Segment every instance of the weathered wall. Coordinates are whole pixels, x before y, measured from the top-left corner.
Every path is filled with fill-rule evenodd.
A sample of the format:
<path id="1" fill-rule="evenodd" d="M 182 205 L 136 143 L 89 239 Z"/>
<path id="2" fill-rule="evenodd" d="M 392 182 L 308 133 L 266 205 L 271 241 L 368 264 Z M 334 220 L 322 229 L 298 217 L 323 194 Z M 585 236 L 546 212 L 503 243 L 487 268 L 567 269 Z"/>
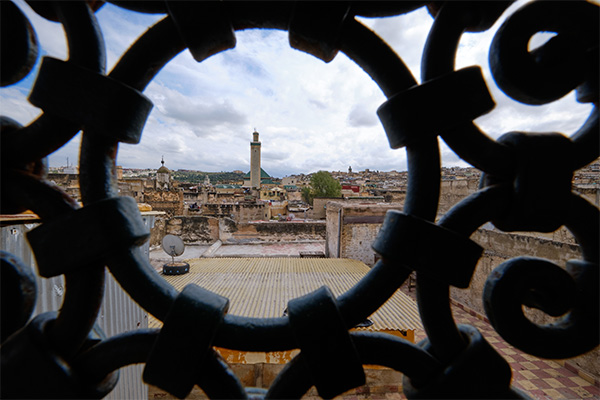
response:
<path id="1" fill-rule="evenodd" d="M 127 179 L 120 179 L 117 181 L 119 194 L 121 196 L 127 196 L 132 197 L 139 203 L 144 203 L 144 179 L 138 178 L 140 179 L 129 178 Z"/>
<path id="2" fill-rule="evenodd" d="M 269 219 L 278 219 L 279 217 L 280 216 L 285 218 L 288 214 L 288 203 L 287 201 L 283 201 L 281 202 L 273 202 L 269 208 L 268 209 L 268 213 Z"/>
<path id="3" fill-rule="evenodd" d="M 181 216 L 171 218 L 167 221 L 165 229 L 165 234 L 170 234 L 178 236 L 186 243 L 212 243 L 219 239 L 219 222 L 218 218 L 203 216 Z"/>
<path id="4" fill-rule="evenodd" d="M 376 254 L 371 248 L 371 243 L 373 242 L 377 235 L 381 226 L 381 222 L 379 223 L 343 224 L 342 237 L 341 258 L 348 258 L 358 260 L 371 267 L 375 264 Z"/>
<path id="5" fill-rule="evenodd" d="M 184 201 L 188 202 L 188 204 L 196 202 L 201 202 L 202 200 L 202 193 L 194 191 L 184 191 Z"/>
<path id="6" fill-rule="evenodd" d="M 152 231 L 151 240 L 151 245 L 160 245 L 163 237 L 168 234 L 179 236 L 186 244 L 193 243 L 213 243 L 218 240 L 225 242 L 234 243 L 259 241 L 268 242 L 278 242 L 302 240 L 306 241 L 325 240 L 326 226 L 324 222 L 317 221 L 305 222 L 261 222 L 239 223 L 229 218 L 218 218 L 207 216 L 178 216 L 163 220 L 157 220 Z"/>
<path id="7" fill-rule="evenodd" d="M 372 267 L 375 263 L 376 253 L 372 250 L 371 245 L 378 233 L 387 211 L 393 209 L 401 209 L 403 205 L 394 203 L 376 204 L 357 204 L 353 202 L 328 202 L 327 207 L 327 213 L 326 217 L 327 229 L 326 250 L 328 257 L 343 258 L 349 258 L 359 260 Z"/>
<path id="8" fill-rule="evenodd" d="M 563 266 L 567 260 L 580 257 L 579 248 L 575 245 L 517 234 L 498 232 L 490 230 L 479 229 L 470 238 L 482 246 L 485 251 L 477 266 L 469 288 L 465 289 L 452 288 L 451 294 L 454 299 L 483 315 L 485 314 L 482 302 L 483 287 L 487 278 L 498 265 L 509 259 L 520 256 L 525 256 L 545 258 Z"/>
<path id="9" fill-rule="evenodd" d="M 149 244 L 152 248 L 152 246 L 158 246 L 162 245 L 162 240 L 166 234 L 166 226 L 168 218 L 165 214 L 161 216 L 157 216 L 155 220 L 154 225 L 150 231 L 151 235 L 150 236 Z"/>
<path id="10" fill-rule="evenodd" d="M 164 211 L 170 216 L 183 215 L 183 198 L 184 196 L 182 191 L 176 189 L 163 191 L 159 190 L 146 189 L 144 193 L 144 202 L 150 204 L 154 211 Z"/>
<path id="11" fill-rule="evenodd" d="M 55 183 L 59 186 L 64 189 L 71 188 L 79 188 L 79 174 L 52 173 L 47 173 L 47 180 Z"/>
<path id="12" fill-rule="evenodd" d="M 326 219 L 326 204 L 332 201 L 342 201 L 342 198 L 337 198 L 331 197 L 327 198 L 323 197 L 324 198 L 313 198 L 313 208 L 310 214 L 310 218 L 315 219 Z"/>
<path id="13" fill-rule="evenodd" d="M 239 230 L 238 225 L 235 221 L 230 218 L 219 218 L 219 239 L 223 242 L 230 242 L 235 240 L 232 239 L 235 234 Z"/>
<path id="14" fill-rule="evenodd" d="M 580 250 L 577 245 L 517 234 L 499 232 L 490 230 L 478 229 L 471 238 L 485 248 L 485 252 L 479 261 L 470 285 L 468 289 L 451 288 L 451 297 L 455 300 L 480 314 L 485 315 L 482 300 L 483 290 L 487 277 L 502 263 L 514 257 L 525 256 L 544 258 L 549 260 L 564 268 L 566 261 L 570 259 L 581 259 Z M 597 362 L 600 358 L 600 350 L 597 348 L 585 355 L 568 360 L 568 362 L 600 378 L 600 366 Z M 530 309 L 527 313 L 528 318 L 539 324 L 546 324 L 551 322 L 551 318 L 542 312 Z"/>
<path id="15" fill-rule="evenodd" d="M 325 249 L 326 257 L 335 258 L 340 258 L 340 243 L 341 215 L 343 206 L 342 203 L 334 202 L 330 202 L 326 214 L 326 240 Z"/>
<path id="16" fill-rule="evenodd" d="M 268 220 L 268 207 L 266 203 L 237 203 L 239 204 L 229 203 L 221 204 L 217 203 L 211 204 L 202 204 L 202 214 L 207 216 L 233 218 L 237 222 L 246 222 L 260 220 Z"/>
<path id="17" fill-rule="evenodd" d="M 288 191 L 287 193 L 287 197 L 288 201 L 301 201 L 302 199 L 301 193 L 299 190 L 295 190 L 293 191 Z"/>
<path id="18" fill-rule="evenodd" d="M 565 227 L 563 226 L 556 230 L 557 231 L 547 233 L 541 232 L 519 232 L 519 235 L 532 237 L 542 239 L 546 239 L 552 241 L 561 242 L 576 245 L 577 243 L 574 237 L 570 231 Z"/>
<path id="19" fill-rule="evenodd" d="M 237 229 L 229 235 L 228 239 L 224 234 L 225 241 L 234 242 L 242 242 L 261 241 L 272 242 L 299 241 L 303 240 L 307 241 L 324 240 L 326 235 L 326 223 L 313 221 L 311 222 L 254 222 L 237 224 Z"/>
<path id="20" fill-rule="evenodd" d="M 372 190 L 373 194 L 377 196 L 383 196 L 386 203 L 403 203 L 406 197 L 406 189 L 387 189 L 377 188 Z"/>
<path id="21" fill-rule="evenodd" d="M 479 183 L 479 179 L 461 179 L 457 180 L 442 180 L 440 187 L 440 199 L 438 212 L 444 213 L 451 209 L 456 204 L 466 197 L 478 190 Z"/>
<path id="22" fill-rule="evenodd" d="M 78 202 L 80 200 L 79 175 L 77 174 L 51 173 L 49 173 L 46 178 L 49 181 L 55 183 L 62 189 L 71 197 Z"/>

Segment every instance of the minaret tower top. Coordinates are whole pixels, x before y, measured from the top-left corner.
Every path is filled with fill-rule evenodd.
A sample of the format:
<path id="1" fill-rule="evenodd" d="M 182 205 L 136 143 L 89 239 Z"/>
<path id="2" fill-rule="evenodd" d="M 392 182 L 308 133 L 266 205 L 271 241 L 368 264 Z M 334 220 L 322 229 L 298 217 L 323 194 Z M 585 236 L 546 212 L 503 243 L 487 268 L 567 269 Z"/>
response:
<path id="1" fill-rule="evenodd" d="M 250 144 L 251 152 L 250 162 L 251 161 L 250 181 L 252 189 L 260 189 L 261 185 L 261 144 L 259 140 L 259 134 L 254 128 L 253 136 L 253 140 Z"/>

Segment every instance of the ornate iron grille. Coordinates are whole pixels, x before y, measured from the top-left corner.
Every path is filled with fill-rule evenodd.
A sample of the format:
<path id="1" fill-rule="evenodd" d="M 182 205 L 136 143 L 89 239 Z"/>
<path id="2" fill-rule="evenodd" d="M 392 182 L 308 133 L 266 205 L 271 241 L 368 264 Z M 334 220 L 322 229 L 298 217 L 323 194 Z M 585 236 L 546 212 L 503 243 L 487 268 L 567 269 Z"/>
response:
<path id="1" fill-rule="evenodd" d="M 583 259 L 568 261 L 565 269 L 545 260 L 521 256 L 501 264 L 489 277 L 484 292 L 485 310 L 494 328 L 512 345 L 539 357 L 564 358 L 582 354 L 599 345 L 598 283 L 599 210 L 570 190 L 573 172 L 596 159 L 599 153 L 598 104 L 598 7 L 588 2 L 534 2 L 525 5 L 506 20 L 495 36 L 489 54 L 494 80 L 509 97 L 528 104 L 546 104 L 575 89 L 578 101 L 595 105 L 587 121 L 574 135 L 511 132 L 493 141 L 471 121 L 495 107 L 478 66 L 455 70 L 454 59 L 461 34 L 488 30 L 511 2 L 258 2 L 110 2 L 140 12 L 166 15 L 133 44 L 110 73 L 105 73 L 104 44 L 94 14 L 100 2 L 30 2 L 31 7 L 43 17 L 64 24 L 70 56 L 66 62 L 45 56 L 28 100 L 45 112 L 27 127 L 2 116 L 2 214 L 32 209 L 44 222 L 28 235 L 42 277 L 65 275 L 66 294 L 61 311 L 30 318 L 36 294 L 31 278 L 14 257 L 2 255 L 2 293 L 14 307 L 2 308 L 2 396 L 6 398 L 74 398 L 103 397 L 116 385 L 119 367 L 145 362 L 144 380 L 183 399 L 196 384 L 212 398 L 299 398 L 314 384 L 321 396 L 328 399 L 366 382 L 362 364 L 384 365 L 404 373 L 403 390 L 409 398 L 527 397 L 511 385 L 511 368 L 474 327 L 454 323 L 449 304 L 449 285 L 466 289 L 483 249 L 469 239 L 473 231 L 489 220 L 502 230 L 550 232 L 565 224 L 582 248 Z M 227 314 L 229 300 L 192 284 L 179 293 L 157 275 L 136 247 L 148 238 L 133 198 L 117 197 L 113 180 L 118 142 L 138 143 L 152 104 L 141 92 L 167 62 L 187 47 L 198 62 L 235 45 L 235 29 L 268 28 L 288 30 L 291 45 L 329 62 L 341 50 L 377 82 L 388 100 L 377 110 L 392 148 L 406 148 L 410 173 L 404 210 L 389 212 L 373 248 L 383 257 L 360 283 L 336 299 L 326 287 L 288 303 L 288 316 L 269 319 L 250 319 Z M 418 84 L 402 61 L 379 37 L 356 20 L 355 16 L 383 17 L 406 13 L 426 4 L 435 19 L 422 56 L 422 84 Z M 428 338 L 417 345 L 385 334 L 348 332 L 385 302 L 413 271 L 417 271 L 418 306 Z M 92 329 L 102 297 L 105 265 L 134 300 L 164 323 L 161 329 L 137 331 L 101 339 Z M 14 4 L 2 2 L 2 86 L 18 82 L 31 71 L 37 50 L 32 26 Z M 248 351 L 276 351 L 300 348 L 299 354 L 284 368 L 267 392 L 244 388 L 212 346 Z M 438 135 L 462 158 L 485 173 L 479 190 L 434 223 L 439 198 L 440 170 Z M 84 132 L 81 145 L 80 178 L 83 208 L 45 180 L 42 158 L 58 149 L 80 130 Z M 538 326 L 523 316 L 522 305 L 538 308 L 551 315 L 564 315 L 553 325 Z M 541 30 L 559 33 L 536 51 L 526 51 L 530 37 Z M 55 251 L 58 240 L 67 235 L 79 250 L 66 258 Z"/>

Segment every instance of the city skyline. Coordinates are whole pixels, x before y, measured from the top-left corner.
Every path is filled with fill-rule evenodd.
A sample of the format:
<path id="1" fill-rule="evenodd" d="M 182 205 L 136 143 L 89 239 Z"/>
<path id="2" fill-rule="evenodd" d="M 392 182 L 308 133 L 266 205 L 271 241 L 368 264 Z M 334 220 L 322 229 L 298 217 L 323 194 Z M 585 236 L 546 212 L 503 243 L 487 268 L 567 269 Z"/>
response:
<path id="1" fill-rule="evenodd" d="M 261 135 L 263 168 L 275 177 L 322 171 L 345 171 L 350 165 L 356 170 L 406 171 L 406 155 L 404 150 L 391 150 L 375 111 L 386 100 L 381 91 L 365 72 L 341 53 L 329 64 L 289 47 L 287 32 L 271 30 L 249 30 L 236 33 L 237 48 L 215 55 L 198 65 L 186 50 L 170 62 L 143 92 L 154 104 L 139 145 L 120 145 L 117 164 L 127 168 L 154 168 L 163 154 L 171 170 L 226 171 L 249 170 L 250 158 L 248 147 L 254 126 Z M 456 69 L 480 64 L 491 93 L 497 104 L 495 109 L 475 121 L 481 129 L 494 139 L 511 130 L 538 132 L 560 132 L 570 136 L 588 117 L 591 106 L 575 103 L 573 92 L 557 102 L 541 106 L 527 106 L 510 100 L 494 84 L 487 61 L 487 51 L 494 33 L 506 16 L 522 5 L 522 1 L 514 3 L 493 28 L 483 33 L 463 35 L 457 55 Z M 420 82 L 420 55 L 433 20 L 424 7 L 399 17 L 376 19 L 358 18 L 361 22 L 371 28 L 391 46 Z M 125 50 L 149 27 L 165 16 L 130 12 L 107 3 L 96 14 L 107 45 L 107 71 L 111 70 Z M 26 126 L 41 112 L 26 101 L 41 61 L 39 56 L 35 69 L 23 82 L 0 89 L 1 113 Z M 33 13 L 25 2 L 18 1 L 17 5 L 29 16 L 40 42 L 40 54 L 67 59 L 64 35 L 60 24 L 47 21 Z M 50 167 L 63 165 L 67 156 L 73 165 L 78 160 L 79 136 L 49 157 Z M 440 141 L 442 166 L 468 166 Z M 542 34 L 536 41 L 545 40 Z"/>

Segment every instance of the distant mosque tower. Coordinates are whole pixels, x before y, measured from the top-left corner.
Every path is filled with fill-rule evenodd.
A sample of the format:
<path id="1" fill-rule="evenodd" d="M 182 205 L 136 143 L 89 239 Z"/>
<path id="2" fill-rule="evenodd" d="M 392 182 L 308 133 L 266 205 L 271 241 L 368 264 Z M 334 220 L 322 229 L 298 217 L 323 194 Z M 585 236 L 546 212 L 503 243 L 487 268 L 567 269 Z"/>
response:
<path id="1" fill-rule="evenodd" d="M 164 155 L 161 160 L 161 167 L 157 170 L 156 177 L 156 188 L 159 189 L 168 190 L 170 185 L 171 177 L 171 172 L 166 166 L 165 168 Z"/>
<path id="2" fill-rule="evenodd" d="M 252 189 L 260 189 L 261 185 L 261 143 L 259 140 L 259 133 L 254 129 L 253 136 L 253 140 L 250 144 L 251 154 L 250 164 L 251 168 L 250 173 L 250 185 Z"/>

